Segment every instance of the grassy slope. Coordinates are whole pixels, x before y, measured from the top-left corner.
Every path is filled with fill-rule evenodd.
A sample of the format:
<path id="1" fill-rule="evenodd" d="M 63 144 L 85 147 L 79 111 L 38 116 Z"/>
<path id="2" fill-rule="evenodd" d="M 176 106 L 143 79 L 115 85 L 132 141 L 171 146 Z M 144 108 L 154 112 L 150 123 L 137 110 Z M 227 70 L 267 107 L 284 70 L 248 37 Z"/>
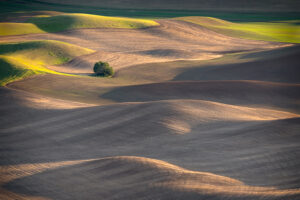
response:
<path id="1" fill-rule="evenodd" d="M 300 43 L 300 29 L 299 20 L 284 21 L 270 22 L 262 22 L 240 23 L 234 23 L 214 18 L 208 17 L 181 17 L 176 19 L 185 21 L 201 25 L 217 32 L 223 34 L 235 37 L 250 39 L 262 40 L 271 41 L 281 42 Z"/>
<path id="2" fill-rule="evenodd" d="M 34 74 L 36 74 L 39 72 L 34 70 L 28 69 L 27 65 L 24 64 L 12 58 L 3 56 L 0 56 L 0 86 L 2 86 L 6 84 L 15 80 L 19 80 L 19 79 L 27 77 Z"/>
<path id="3" fill-rule="evenodd" d="M 75 57 L 86 54 L 92 53 L 93 51 L 88 49 L 62 42 L 47 40 L 42 41 L 34 41 L 14 43 L 4 43 L 0 44 L 0 85 L 2 86 L 6 84 L 15 80 L 23 78 L 33 74 L 44 73 L 48 73 L 61 74 L 54 71 L 48 69 L 44 66 L 51 65 L 61 64 L 69 61 Z"/>
<path id="4" fill-rule="evenodd" d="M 3 22 L 5 23 L 0 23 L 0 36 L 13 35 L 29 34 L 32 33 L 44 33 L 44 31 L 39 28 L 35 25 L 30 23 L 13 23 Z"/>
<path id="5" fill-rule="evenodd" d="M 152 20 L 140 19 L 127 18 L 121 17 L 109 17 L 96 15 L 84 14 L 74 13 L 76 14 L 65 14 L 53 16 L 40 16 L 34 17 L 29 19 L 27 23 L 0 23 L 0 36 L 9 35 L 16 35 L 33 33 L 54 32 L 80 28 L 143 28 L 151 26 L 156 26 L 160 24 Z"/>
<path id="6" fill-rule="evenodd" d="M 102 16 L 87 14 L 81 14 L 78 13 L 74 14 L 67 14 L 49 17 L 36 17 L 29 20 L 29 22 L 35 24 L 42 29 L 51 32 L 56 31 L 60 31 L 68 29 L 85 28 L 145 28 L 145 27 L 158 25 L 158 23 L 154 21 L 150 20 L 139 19 L 135 19 L 119 17 L 110 17 Z"/>

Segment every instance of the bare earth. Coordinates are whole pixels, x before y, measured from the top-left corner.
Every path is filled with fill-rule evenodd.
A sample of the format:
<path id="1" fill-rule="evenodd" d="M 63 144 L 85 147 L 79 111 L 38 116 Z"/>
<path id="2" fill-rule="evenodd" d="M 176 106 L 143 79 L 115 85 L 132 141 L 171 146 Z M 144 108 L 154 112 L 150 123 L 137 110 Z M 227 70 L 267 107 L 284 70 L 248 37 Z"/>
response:
<path id="1" fill-rule="evenodd" d="M 108 61 L 116 70 L 116 76 L 112 78 L 101 78 L 86 76 L 39 75 L 12 83 L 5 87 L 0 88 L 0 199 L 112 199 L 229 199 L 233 200 L 248 199 L 280 199 L 295 200 L 300 199 L 300 107 L 299 46 L 268 42 L 233 38 L 215 33 L 200 26 L 174 20 L 158 20 L 161 26 L 138 30 L 116 29 L 86 29 L 72 30 L 59 33 L 1 37 L 0 42 L 49 39 L 63 41 L 96 50 L 93 54 L 79 57 L 64 65 L 48 67 L 57 71 L 84 75 L 92 72 L 93 63 L 99 60 Z"/>

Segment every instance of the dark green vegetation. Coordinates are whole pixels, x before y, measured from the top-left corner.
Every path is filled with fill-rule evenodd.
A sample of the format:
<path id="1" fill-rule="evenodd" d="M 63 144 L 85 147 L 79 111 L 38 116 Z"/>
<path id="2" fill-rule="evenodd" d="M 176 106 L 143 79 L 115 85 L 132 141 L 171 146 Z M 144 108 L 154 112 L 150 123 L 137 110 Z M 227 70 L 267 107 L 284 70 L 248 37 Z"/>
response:
<path id="1" fill-rule="evenodd" d="M 114 75 L 114 71 L 112 67 L 106 62 L 98 61 L 100 62 L 95 63 L 94 67 L 93 69 L 96 75 L 97 76 L 110 77 Z"/>
<path id="2" fill-rule="evenodd" d="M 53 1 L 49 0 L 43 1 L 33 0 L 29 1 L 25 0 L 0 1 L 0 10 L 3 16 L 1 17 L 4 22 L 6 18 L 10 17 L 6 14 L 9 12 L 18 12 L 16 13 L 12 13 L 11 16 L 20 15 L 24 11 L 32 11 L 49 10 L 73 13 L 85 13 L 112 16 L 134 17 L 149 18 L 164 18 L 190 16 L 209 16 L 234 21 L 264 21 L 285 20 L 300 19 L 299 9 L 299 3 L 296 1 L 291 1 L 287 2 L 282 0 L 280 4 L 285 4 L 280 7 L 269 2 L 263 1 L 253 3 L 237 1 L 213 3 L 199 1 L 195 1 L 188 7 L 184 8 L 183 4 L 185 5 L 189 5 L 189 3 L 184 1 L 178 1 L 175 3 L 165 2 L 159 1 L 159 4 L 148 1 L 136 1 L 133 3 L 123 2 L 123 3 L 111 1 L 106 2 L 104 1 L 93 1 L 94 4 L 84 5 L 77 4 L 73 1 Z M 241 8 L 245 8 L 254 7 L 251 9 L 245 10 L 241 12 L 238 8 L 234 7 L 237 5 Z M 227 7 L 227 9 L 216 9 L 212 7 L 214 3 L 222 8 Z M 264 9 L 264 13 L 260 11 Z"/>
<path id="3" fill-rule="evenodd" d="M 14 63 L 10 60 L 4 57 L 1 57 L 0 55 L 0 86 L 2 86 L 10 82 L 24 78 L 34 74 L 36 74 L 36 72 L 30 69 L 26 69 L 21 63 Z"/>

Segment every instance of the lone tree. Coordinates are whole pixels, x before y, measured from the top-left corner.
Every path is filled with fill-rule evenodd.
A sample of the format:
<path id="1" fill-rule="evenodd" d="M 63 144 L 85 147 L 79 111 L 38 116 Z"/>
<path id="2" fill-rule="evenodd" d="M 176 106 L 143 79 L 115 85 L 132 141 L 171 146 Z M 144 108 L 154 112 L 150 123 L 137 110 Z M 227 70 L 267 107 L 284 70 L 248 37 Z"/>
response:
<path id="1" fill-rule="evenodd" d="M 106 77 L 113 76 L 114 72 L 113 68 L 109 66 L 110 65 L 106 62 L 98 61 L 100 62 L 95 63 L 94 67 L 93 69 L 95 73 L 97 76 L 101 76 Z"/>

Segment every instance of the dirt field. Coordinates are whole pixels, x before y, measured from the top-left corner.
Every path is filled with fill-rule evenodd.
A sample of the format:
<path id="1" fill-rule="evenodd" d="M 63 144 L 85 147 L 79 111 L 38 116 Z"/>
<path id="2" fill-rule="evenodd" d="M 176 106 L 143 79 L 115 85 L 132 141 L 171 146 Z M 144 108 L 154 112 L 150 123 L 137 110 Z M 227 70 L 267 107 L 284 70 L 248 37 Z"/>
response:
<path id="1" fill-rule="evenodd" d="M 12 42 L 36 40 L 58 40 L 95 50 L 95 53 L 78 57 L 63 65 L 47 66 L 51 70 L 80 75 L 70 76 L 49 74 L 37 75 L 11 83 L 0 89 L 0 199 L 143 199 L 229 199 L 234 200 L 249 199 L 296 200 L 300 198 L 300 107 L 299 102 L 300 94 L 299 63 L 300 49 L 299 45 L 233 38 L 219 34 L 195 24 L 170 19 L 156 20 L 161 26 L 142 29 L 85 29 L 69 30 L 63 32 L 0 37 L 0 42 Z M 117 72 L 113 78 L 103 78 L 90 76 L 93 65 L 97 60 L 108 61 Z"/>

